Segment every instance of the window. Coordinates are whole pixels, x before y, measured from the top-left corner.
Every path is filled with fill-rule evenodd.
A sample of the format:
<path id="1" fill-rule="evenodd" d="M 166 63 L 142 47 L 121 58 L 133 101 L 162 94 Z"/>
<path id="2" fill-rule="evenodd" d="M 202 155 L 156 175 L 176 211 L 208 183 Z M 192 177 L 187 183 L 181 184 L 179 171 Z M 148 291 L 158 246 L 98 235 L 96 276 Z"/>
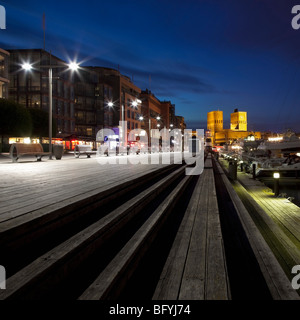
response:
<path id="1" fill-rule="evenodd" d="M 130 119 L 130 114 L 131 114 L 130 110 L 127 110 L 127 118 Z"/>
<path id="2" fill-rule="evenodd" d="M 18 81 L 18 77 L 16 76 L 14 76 L 13 81 L 13 86 L 16 87 L 17 87 Z"/>
<path id="3" fill-rule="evenodd" d="M 87 134 L 88 136 L 92 136 L 93 135 L 93 131 L 92 128 L 87 128 Z"/>

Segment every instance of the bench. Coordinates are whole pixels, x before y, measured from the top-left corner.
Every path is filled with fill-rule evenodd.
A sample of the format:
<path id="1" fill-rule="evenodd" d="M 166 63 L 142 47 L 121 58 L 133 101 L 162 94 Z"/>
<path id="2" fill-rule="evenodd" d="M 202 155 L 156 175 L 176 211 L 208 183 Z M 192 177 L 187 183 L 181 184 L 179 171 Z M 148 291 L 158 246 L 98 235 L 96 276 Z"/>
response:
<path id="1" fill-rule="evenodd" d="M 90 145 L 77 145 L 75 146 L 74 155 L 77 159 L 78 158 L 83 154 L 87 155 L 87 158 L 90 158 L 91 156 L 91 154 L 96 154 L 97 151 L 92 151 L 92 149 Z"/>
<path id="2" fill-rule="evenodd" d="M 36 157 L 37 161 L 41 161 L 42 157 L 51 154 L 48 152 L 44 152 L 41 144 L 37 144 L 29 143 L 31 144 L 19 143 L 15 143 L 11 145 L 10 150 L 10 158 L 11 156 L 13 162 L 17 162 L 20 157 L 27 155 L 31 155 Z"/>

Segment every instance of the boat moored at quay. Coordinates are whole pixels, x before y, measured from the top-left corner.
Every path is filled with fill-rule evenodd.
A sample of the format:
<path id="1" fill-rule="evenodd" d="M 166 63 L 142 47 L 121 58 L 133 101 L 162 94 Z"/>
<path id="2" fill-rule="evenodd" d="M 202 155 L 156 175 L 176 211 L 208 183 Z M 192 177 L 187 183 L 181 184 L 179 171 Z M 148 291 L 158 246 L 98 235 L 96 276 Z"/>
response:
<path id="1" fill-rule="evenodd" d="M 300 140 L 293 132 L 282 136 L 272 137 L 267 140 L 254 140 L 256 141 L 247 140 L 237 141 L 233 144 L 224 148 L 221 154 L 227 160 L 235 161 L 246 172 L 253 174 L 257 177 L 272 177 L 275 172 L 279 172 L 281 177 L 300 177 Z"/>

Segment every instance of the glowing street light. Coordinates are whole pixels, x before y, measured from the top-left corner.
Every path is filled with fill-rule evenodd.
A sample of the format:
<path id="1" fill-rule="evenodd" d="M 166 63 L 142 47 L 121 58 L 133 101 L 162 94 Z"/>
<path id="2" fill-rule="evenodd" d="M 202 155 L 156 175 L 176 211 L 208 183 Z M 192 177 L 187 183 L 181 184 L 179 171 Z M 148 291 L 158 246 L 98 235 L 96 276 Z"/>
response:
<path id="1" fill-rule="evenodd" d="M 108 107 L 112 108 L 114 106 L 113 102 L 108 102 Z"/>
<path id="2" fill-rule="evenodd" d="M 79 64 L 75 62 L 70 62 L 72 63 L 68 63 L 70 64 L 68 65 L 70 70 L 75 71 L 77 71 L 79 68 Z"/>
<path id="3" fill-rule="evenodd" d="M 29 63 L 23 63 L 22 68 L 26 71 L 30 71 L 32 69 L 32 65 Z"/>
<path id="4" fill-rule="evenodd" d="M 273 174 L 273 178 L 275 179 L 279 179 L 280 177 L 280 173 L 276 172 Z"/>
<path id="5" fill-rule="evenodd" d="M 49 72 L 49 159 L 52 160 L 52 114 L 53 94 L 53 90 L 52 88 L 53 84 L 52 69 L 55 68 L 60 68 L 64 67 L 61 65 L 57 65 L 53 66 L 51 65 L 45 66 L 43 65 L 39 67 L 42 68 L 48 68 Z M 80 65 L 75 62 L 72 62 L 68 64 L 67 65 L 71 71 L 72 70 L 73 72 L 78 70 Z M 30 62 L 26 62 L 22 64 L 22 68 L 26 71 L 30 71 L 32 68 L 32 64 L 28 63 Z"/>
<path id="6" fill-rule="evenodd" d="M 273 173 L 274 183 L 274 192 L 276 198 L 279 194 L 279 184 L 280 174 L 279 172 L 275 172 Z"/>

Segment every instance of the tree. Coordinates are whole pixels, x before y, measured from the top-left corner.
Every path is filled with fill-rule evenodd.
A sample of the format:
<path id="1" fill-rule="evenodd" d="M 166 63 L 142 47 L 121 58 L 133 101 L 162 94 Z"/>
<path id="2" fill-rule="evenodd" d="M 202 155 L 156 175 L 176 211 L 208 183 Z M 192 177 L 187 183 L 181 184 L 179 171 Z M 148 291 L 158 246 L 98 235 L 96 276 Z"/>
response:
<path id="1" fill-rule="evenodd" d="M 49 113 L 45 111 L 38 109 L 28 109 L 21 105 L 13 101 L 5 99 L 0 99 L 0 129 L 1 145 L 0 151 L 1 153 L 3 142 L 4 142 L 3 138 L 14 137 L 49 137 Z M 54 136 L 57 130 L 56 123 L 53 118 L 53 122 L 52 130 Z"/>
<path id="2" fill-rule="evenodd" d="M 48 137 L 49 135 L 49 113 L 43 110 L 31 108 L 27 110 L 29 111 L 31 117 L 32 125 L 31 137 L 40 137 L 38 138 L 44 137 Z M 52 137 L 56 135 L 55 132 L 56 134 L 57 128 L 56 123 L 53 118 L 52 121 Z"/>
<path id="3" fill-rule="evenodd" d="M 28 110 L 24 107 L 13 101 L 8 100 L 4 99 L 0 99 L 0 134 L 2 137 L 5 136 L 26 137 L 30 136 L 32 129 L 32 123 L 30 114 Z"/>

